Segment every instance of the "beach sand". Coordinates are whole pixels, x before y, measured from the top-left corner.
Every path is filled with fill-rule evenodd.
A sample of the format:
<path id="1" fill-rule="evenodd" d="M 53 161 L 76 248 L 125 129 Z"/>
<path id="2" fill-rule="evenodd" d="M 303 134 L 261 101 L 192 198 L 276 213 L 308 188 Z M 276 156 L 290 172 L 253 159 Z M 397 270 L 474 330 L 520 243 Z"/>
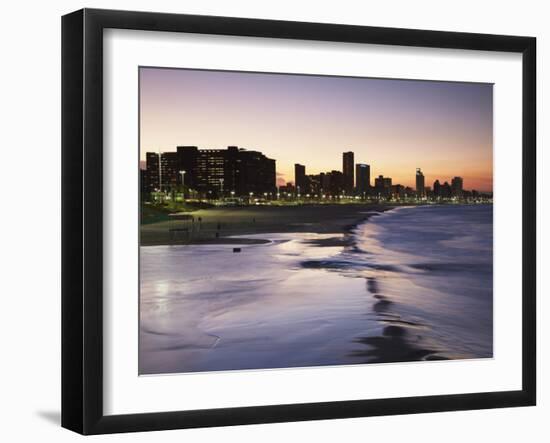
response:
<path id="1" fill-rule="evenodd" d="M 176 244 L 252 244 L 262 243 L 262 239 L 232 238 L 227 237 L 266 233 L 306 232 L 326 234 L 330 233 L 339 234 L 345 233 L 358 224 L 379 213 L 391 209 L 390 205 L 362 204 L 325 204 L 321 205 L 228 207 L 205 209 L 190 212 L 194 220 L 161 221 L 140 226 L 140 236 L 141 246 Z M 329 247 L 336 241 L 341 246 L 345 245 L 346 239 L 326 239 L 322 241 Z"/>

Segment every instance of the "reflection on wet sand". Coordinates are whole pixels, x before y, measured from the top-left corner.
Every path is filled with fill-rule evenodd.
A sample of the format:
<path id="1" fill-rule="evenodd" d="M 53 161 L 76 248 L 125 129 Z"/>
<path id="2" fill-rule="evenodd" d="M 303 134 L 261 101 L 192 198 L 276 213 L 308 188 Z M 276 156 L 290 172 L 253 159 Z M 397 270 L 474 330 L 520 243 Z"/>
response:
<path id="1" fill-rule="evenodd" d="M 402 319 L 400 315 L 391 312 L 392 302 L 388 297 L 379 293 L 379 285 L 375 277 L 366 277 L 367 292 L 377 301 L 373 306 L 377 321 L 383 324 L 390 324 L 382 329 L 382 335 L 372 336 L 361 336 L 354 341 L 366 345 L 368 349 L 353 351 L 351 355 L 359 358 L 366 362 L 376 363 L 389 362 L 401 362 L 423 360 L 445 359 L 445 357 L 437 355 L 437 350 L 424 348 L 422 344 L 423 340 L 420 330 L 427 327 L 422 324 Z"/>

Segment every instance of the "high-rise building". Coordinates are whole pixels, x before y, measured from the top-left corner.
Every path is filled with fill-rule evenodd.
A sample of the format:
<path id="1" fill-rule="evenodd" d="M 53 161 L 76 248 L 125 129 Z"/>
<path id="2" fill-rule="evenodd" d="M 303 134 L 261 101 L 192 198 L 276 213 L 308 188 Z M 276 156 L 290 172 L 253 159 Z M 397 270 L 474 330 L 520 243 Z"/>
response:
<path id="1" fill-rule="evenodd" d="M 187 187 L 206 197 L 217 197 L 231 193 L 235 195 L 249 195 L 249 193 L 276 193 L 275 174 L 275 160 L 270 159 L 260 152 L 256 151 L 250 151 L 231 146 L 226 149 L 199 149 L 195 146 L 179 146 L 176 152 L 160 153 L 161 164 L 159 169 L 159 154 L 153 153 L 146 153 L 147 165 L 147 174 L 150 187 L 167 191 L 183 183 Z"/>
<path id="2" fill-rule="evenodd" d="M 356 191 L 359 195 L 363 196 L 368 194 L 370 190 L 370 165 L 366 164 L 356 164 Z"/>
<path id="3" fill-rule="evenodd" d="M 316 174 L 312 175 L 307 175 L 308 185 L 308 190 L 307 192 L 314 195 L 318 195 L 322 193 L 322 176 L 325 174 Z"/>
<path id="4" fill-rule="evenodd" d="M 236 195 L 249 195 L 251 191 L 254 195 L 271 194 L 276 193 L 276 160 L 268 158 L 260 152 L 256 151 L 238 150 L 235 160 L 236 168 L 229 168 L 235 174 L 235 187 Z"/>
<path id="5" fill-rule="evenodd" d="M 379 175 L 375 180 L 375 184 L 374 191 L 376 196 L 387 197 L 391 196 L 392 188 L 392 179 L 388 177 L 384 177 L 383 175 Z"/>
<path id="6" fill-rule="evenodd" d="M 183 179 L 183 184 L 191 189 L 196 189 L 198 182 L 197 171 L 198 173 L 198 166 L 199 150 L 197 146 L 178 146 L 177 150 L 179 161 L 180 171 L 185 171 L 185 173 L 180 175 L 180 183 Z"/>
<path id="7" fill-rule="evenodd" d="M 463 194 L 463 181 L 462 177 L 457 177 L 452 178 L 451 184 L 451 188 L 452 196 L 454 197 L 461 198 Z"/>
<path id="8" fill-rule="evenodd" d="M 320 173 L 320 179 L 321 189 L 323 194 L 329 194 L 331 191 L 331 178 L 330 173 Z"/>
<path id="9" fill-rule="evenodd" d="M 150 192 L 157 191 L 159 190 L 160 176 L 159 157 L 160 154 L 152 152 L 146 152 L 146 174 L 148 185 Z"/>
<path id="10" fill-rule="evenodd" d="M 225 159 L 227 151 L 216 149 L 210 150 L 199 150 L 196 162 L 196 169 L 191 171 L 190 176 L 196 177 L 194 185 L 196 190 L 200 192 L 209 192 L 218 196 L 222 196 L 227 189 L 234 190 L 232 187 L 228 187 L 225 181 L 226 174 L 225 163 Z M 181 162 L 183 165 L 186 161 L 184 155 Z M 184 176 L 184 180 L 188 177 Z M 186 184 L 190 183 L 186 181 Z"/>
<path id="11" fill-rule="evenodd" d="M 148 152 L 146 155 L 146 168 L 148 181 L 150 190 L 168 191 L 178 183 L 178 158 L 176 152 L 166 152 L 160 153 Z"/>
<path id="12" fill-rule="evenodd" d="M 440 180 L 436 180 L 433 185 L 433 193 L 436 198 L 441 196 L 441 185 L 439 181 Z"/>
<path id="13" fill-rule="evenodd" d="M 140 182 L 140 199 L 145 200 L 149 195 L 152 191 L 149 181 L 149 178 L 146 169 L 140 169 L 140 174 L 139 178 Z"/>
<path id="14" fill-rule="evenodd" d="M 416 189 L 417 195 L 420 199 L 421 198 L 425 196 L 425 179 L 423 174 L 420 168 L 416 168 Z"/>
<path id="15" fill-rule="evenodd" d="M 344 191 L 348 194 L 352 194 L 354 187 L 354 153 L 350 151 L 351 152 L 343 152 L 343 167 Z"/>
<path id="16" fill-rule="evenodd" d="M 295 182 L 296 192 L 299 193 L 303 193 L 307 192 L 307 184 L 306 169 L 304 165 L 298 164 L 296 162 L 295 167 Z"/>
<path id="17" fill-rule="evenodd" d="M 345 184 L 343 172 L 335 170 L 330 171 L 332 172 L 327 173 L 329 185 L 329 193 L 334 196 L 341 195 L 344 190 L 345 193 Z"/>
<path id="18" fill-rule="evenodd" d="M 405 188 L 404 186 L 400 184 L 396 184 L 391 187 L 393 197 L 397 199 L 403 199 L 405 196 Z"/>
<path id="19" fill-rule="evenodd" d="M 451 191 L 451 187 L 447 181 L 446 180 L 442 186 L 441 184 L 440 196 L 443 198 L 450 198 L 452 193 Z"/>

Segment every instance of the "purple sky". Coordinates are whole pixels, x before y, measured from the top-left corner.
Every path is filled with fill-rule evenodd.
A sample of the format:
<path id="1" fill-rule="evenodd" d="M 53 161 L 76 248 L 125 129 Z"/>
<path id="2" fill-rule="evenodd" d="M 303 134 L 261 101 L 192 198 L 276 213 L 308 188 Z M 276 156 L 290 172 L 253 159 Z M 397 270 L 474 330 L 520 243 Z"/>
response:
<path id="1" fill-rule="evenodd" d="M 421 167 L 430 187 L 436 178 L 443 182 L 457 175 L 463 177 L 465 189 L 492 190 L 492 156 L 493 106 L 492 85 L 486 84 L 378 79 L 153 68 L 140 68 L 140 139 L 142 161 L 148 151 L 174 151 L 177 145 L 195 145 L 201 148 L 223 148 L 229 145 L 258 150 L 277 161 L 279 181 L 293 181 L 294 163 L 304 163 L 308 174 L 342 168 L 341 152 L 355 151 L 355 161 L 371 164 L 371 177 L 382 174 L 393 178 L 393 182 L 414 187 L 415 168 Z"/>

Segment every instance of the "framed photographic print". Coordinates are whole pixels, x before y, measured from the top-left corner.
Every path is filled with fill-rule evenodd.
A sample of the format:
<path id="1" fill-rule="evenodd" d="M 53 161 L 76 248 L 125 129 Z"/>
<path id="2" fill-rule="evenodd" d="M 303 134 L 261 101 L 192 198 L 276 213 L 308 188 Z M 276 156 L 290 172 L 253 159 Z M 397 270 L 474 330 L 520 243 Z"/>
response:
<path id="1" fill-rule="evenodd" d="M 534 38 L 250 19 L 84 9 L 62 17 L 63 292 L 62 297 L 62 426 L 84 434 L 92 434 L 535 405 L 536 394 L 535 279 L 535 78 L 536 42 Z"/>

